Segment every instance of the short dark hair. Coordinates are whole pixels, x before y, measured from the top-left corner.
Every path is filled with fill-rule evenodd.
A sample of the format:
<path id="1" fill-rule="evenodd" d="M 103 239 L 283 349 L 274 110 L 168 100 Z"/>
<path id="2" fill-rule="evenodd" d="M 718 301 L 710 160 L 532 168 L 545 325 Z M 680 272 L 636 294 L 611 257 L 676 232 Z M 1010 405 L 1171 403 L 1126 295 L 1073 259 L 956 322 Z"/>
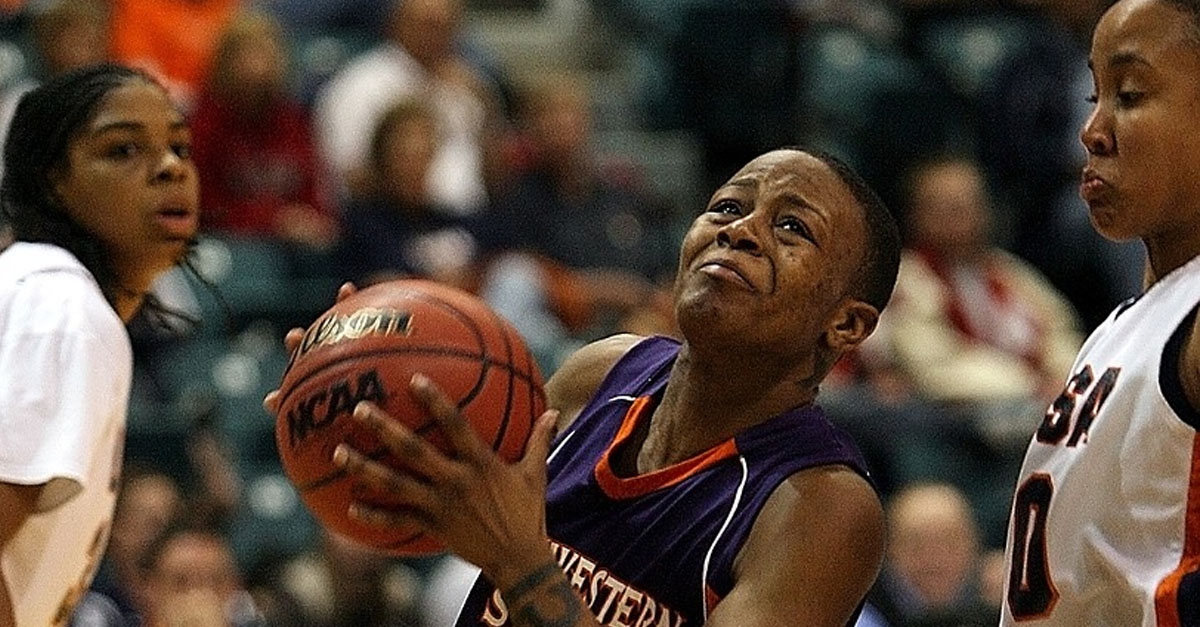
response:
<path id="1" fill-rule="evenodd" d="M 23 96 L 17 106 L 4 147 L 4 173 L 0 185 L 0 213 L 17 241 L 50 243 L 68 250 L 92 273 L 108 300 L 113 303 L 118 280 L 105 244 L 73 219 L 57 197 L 51 178 L 52 172 L 67 165 L 69 144 L 91 120 L 105 97 L 115 89 L 138 81 L 159 85 L 150 76 L 138 70 L 119 65 L 107 63 L 82 68 L 60 75 Z"/>
<path id="2" fill-rule="evenodd" d="M 1186 14 L 1190 18 L 1191 24 L 1190 34 L 1192 41 L 1200 45 L 1200 0 L 1162 0 L 1169 5 Z"/>
<path id="3" fill-rule="evenodd" d="M 863 212 L 867 235 L 861 268 L 857 278 L 851 287 L 854 296 L 883 311 L 893 292 L 899 268 L 902 245 L 898 226 L 893 215 L 876 192 L 846 163 L 832 154 L 822 150 L 802 147 L 789 147 L 813 157 L 826 164 L 850 190 Z"/>
<path id="4" fill-rule="evenodd" d="M 1200 0 L 1163 0 L 1166 2 L 1185 12 L 1189 13 L 1196 20 L 1200 23 Z"/>

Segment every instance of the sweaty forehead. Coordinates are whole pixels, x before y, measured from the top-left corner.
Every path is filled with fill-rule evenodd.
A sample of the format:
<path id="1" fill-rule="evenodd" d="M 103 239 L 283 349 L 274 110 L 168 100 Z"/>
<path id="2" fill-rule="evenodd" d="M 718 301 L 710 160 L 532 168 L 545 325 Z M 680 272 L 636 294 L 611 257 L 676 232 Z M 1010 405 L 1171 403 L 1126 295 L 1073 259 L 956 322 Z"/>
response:
<path id="1" fill-rule="evenodd" d="M 730 185 L 752 187 L 760 194 L 792 194 L 801 196 L 811 205 L 840 227 L 861 221 L 858 203 L 848 185 L 822 160 L 803 152 L 792 150 L 778 150 L 763 155 L 751 161 L 730 179 Z"/>
<path id="2" fill-rule="evenodd" d="M 837 177 L 824 162 L 803 152 L 783 150 L 763 154 L 751 161 L 730 179 L 730 183 L 737 185 L 751 185 L 763 191 L 789 188 L 793 191 L 813 193 L 828 193 L 840 183 Z"/>

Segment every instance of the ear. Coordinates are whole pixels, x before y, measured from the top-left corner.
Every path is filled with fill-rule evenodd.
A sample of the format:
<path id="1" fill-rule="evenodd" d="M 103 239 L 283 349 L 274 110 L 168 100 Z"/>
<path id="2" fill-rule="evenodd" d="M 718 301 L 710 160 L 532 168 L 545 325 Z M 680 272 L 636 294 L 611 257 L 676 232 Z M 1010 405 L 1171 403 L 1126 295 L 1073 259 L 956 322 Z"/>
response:
<path id="1" fill-rule="evenodd" d="M 879 311 L 873 306 L 865 302 L 853 299 L 844 301 L 831 318 L 825 333 L 825 341 L 829 348 L 840 354 L 848 351 L 858 346 L 874 331 L 878 323 Z"/>

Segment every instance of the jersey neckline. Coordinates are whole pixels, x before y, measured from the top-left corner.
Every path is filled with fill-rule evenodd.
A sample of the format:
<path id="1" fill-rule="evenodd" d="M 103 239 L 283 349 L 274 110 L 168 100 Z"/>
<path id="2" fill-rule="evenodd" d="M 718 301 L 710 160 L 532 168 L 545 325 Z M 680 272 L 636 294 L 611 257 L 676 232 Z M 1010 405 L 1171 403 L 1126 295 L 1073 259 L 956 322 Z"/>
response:
<path id="1" fill-rule="evenodd" d="M 626 412 L 617 433 L 596 464 L 594 471 L 595 478 L 601 490 L 611 499 L 626 499 L 635 498 L 663 488 L 673 486 L 721 462 L 738 455 L 735 438 L 731 438 L 687 459 L 655 471 L 631 477 L 620 477 L 613 471 L 610 459 L 614 452 L 629 441 L 641 421 L 649 419 L 655 406 L 655 396 L 647 395 L 636 398 Z"/>

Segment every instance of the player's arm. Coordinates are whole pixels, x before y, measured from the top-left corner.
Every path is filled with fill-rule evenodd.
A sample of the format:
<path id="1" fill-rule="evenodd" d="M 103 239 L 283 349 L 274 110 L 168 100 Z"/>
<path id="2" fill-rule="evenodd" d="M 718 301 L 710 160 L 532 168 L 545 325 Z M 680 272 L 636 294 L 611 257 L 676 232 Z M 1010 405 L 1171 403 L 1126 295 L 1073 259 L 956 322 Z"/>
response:
<path id="1" fill-rule="evenodd" d="M 642 340 L 641 336 L 629 334 L 620 334 L 605 338 L 584 346 L 569 356 L 544 385 L 548 407 L 559 410 L 559 418 L 555 428 L 560 432 L 571 424 L 594 395 L 611 368 L 633 345 Z"/>
<path id="2" fill-rule="evenodd" d="M 844 466 L 829 466 L 800 471 L 779 486 L 764 506 L 734 564 L 734 584 L 730 592 L 713 607 L 705 627 L 766 627 L 776 625 L 793 625 L 841 627 L 846 624 L 878 574 L 884 550 L 884 521 L 882 509 L 875 492 L 862 477 Z"/>
<path id="3" fill-rule="evenodd" d="M 0 482 L 0 556 L 20 528 L 33 512 L 42 487 L 41 485 L 29 486 Z M 15 620 L 10 592 L 2 571 L 0 571 L 0 627 L 15 627 Z"/>

